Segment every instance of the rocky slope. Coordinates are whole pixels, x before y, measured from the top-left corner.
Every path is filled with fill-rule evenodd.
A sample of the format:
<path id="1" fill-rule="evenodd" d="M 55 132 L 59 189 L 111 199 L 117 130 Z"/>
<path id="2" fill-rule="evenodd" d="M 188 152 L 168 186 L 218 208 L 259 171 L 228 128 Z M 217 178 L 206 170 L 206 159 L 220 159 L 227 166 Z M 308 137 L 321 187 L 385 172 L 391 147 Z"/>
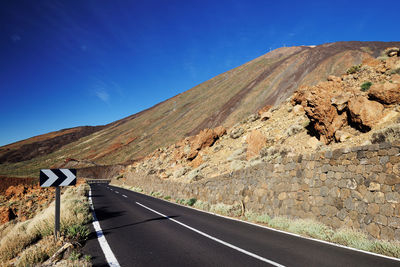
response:
<path id="1" fill-rule="evenodd" d="M 197 135 L 186 138 L 172 145 L 158 149 L 144 159 L 129 166 L 125 171 L 142 174 L 155 175 L 163 179 L 173 179 L 185 182 L 190 182 L 231 172 L 275 158 L 298 153 L 309 153 L 319 150 L 332 149 L 356 146 L 369 143 L 390 142 L 400 139 L 400 60 L 398 47 L 385 50 L 386 56 L 377 58 L 366 56 L 360 64 L 348 68 L 346 73 L 340 76 L 328 76 L 327 80 L 312 86 L 302 86 L 289 98 L 274 107 L 268 106 L 228 129 L 221 127 L 213 129 L 204 129 Z"/>
<path id="2" fill-rule="evenodd" d="M 5 147 L 0 147 L 0 174 L 18 176 L 37 175 L 38 169 L 52 167 L 68 166 L 74 162 L 74 167 L 85 167 L 95 165 L 106 165 L 120 163 L 128 164 L 145 156 L 157 148 L 172 144 L 185 137 L 194 135 L 206 128 L 215 128 L 219 126 L 230 128 L 239 121 L 267 105 L 277 105 L 283 102 L 302 86 L 312 86 L 332 75 L 339 76 L 347 69 L 354 65 L 360 64 L 365 59 L 378 56 L 387 47 L 400 46 L 399 42 L 386 43 L 382 42 L 340 42 L 314 46 L 286 47 L 275 50 L 234 69 L 220 75 L 149 109 L 100 128 L 93 129 L 93 133 L 75 138 L 58 146 L 48 145 L 48 141 L 51 137 L 44 137 L 33 145 Z M 66 139 L 65 135 L 60 135 L 62 140 Z"/>

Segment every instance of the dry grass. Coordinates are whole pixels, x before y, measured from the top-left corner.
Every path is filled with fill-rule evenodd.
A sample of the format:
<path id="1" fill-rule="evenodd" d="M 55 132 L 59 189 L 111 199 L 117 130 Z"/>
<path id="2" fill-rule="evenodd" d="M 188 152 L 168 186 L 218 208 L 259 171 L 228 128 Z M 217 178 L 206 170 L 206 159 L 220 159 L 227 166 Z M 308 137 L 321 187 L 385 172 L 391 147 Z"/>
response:
<path id="1" fill-rule="evenodd" d="M 211 212 L 220 214 L 226 216 L 238 217 L 241 215 L 242 209 L 240 204 L 236 204 L 230 205 L 222 203 L 218 203 L 211 206 L 209 211 Z"/>
<path id="2" fill-rule="evenodd" d="M 35 263 L 39 260 L 45 260 L 52 251 L 49 246 L 57 250 L 57 246 L 48 242 L 39 240 L 44 240 L 53 235 L 54 227 L 54 201 L 50 206 L 31 219 L 21 223 L 12 224 L 10 223 L 6 226 L 0 228 L 0 236 L 2 237 L 0 243 L 0 262 L 5 264 L 10 260 L 18 256 L 24 261 L 24 265 L 30 265 Z M 89 207 L 86 195 L 88 187 L 84 184 L 77 187 L 69 187 L 61 197 L 61 233 L 65 235 L 71 226 L 81 226 L 86 224 L 91 219 L 89 211 Z M 71 240 L 77 237 L 70 237 Z"/>

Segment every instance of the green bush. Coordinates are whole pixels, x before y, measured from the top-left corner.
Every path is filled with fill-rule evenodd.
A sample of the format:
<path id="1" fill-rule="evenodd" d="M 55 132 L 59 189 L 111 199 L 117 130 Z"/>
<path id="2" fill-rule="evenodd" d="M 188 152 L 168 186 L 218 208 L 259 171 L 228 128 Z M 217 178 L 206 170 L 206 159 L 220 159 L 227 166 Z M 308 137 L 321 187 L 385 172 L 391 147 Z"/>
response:
<path id="1" fill-rule="evenodd" d="M 369 82 L 364 82 L 361 86 L 361 91 L 365 92 L 369 90 L 372 85 L 372 83 L 368 81 Z"/>
<path id="2" fill-rule="evenodd" d="M 351 67 L 345 72 L 348 74 L 353 74 L 357 72 L 361 69 L 361 65 L 355 65 Z"/>
<path id="3" fill-rule="evenodd" d="M 192 198 L 188 200 L 184 203 L 189 206 L 193 206 L 197 200 L 196 198 Z"/>
<path id="4" fill-rule="evenodd" d="M 78 242 L 81 241 L 86 240 L 88 237 L 90 233 L 90 232 L 87 226 L 83 225 L 75 224 L 70 226 L 65 229 L 65 236 L 70 239 Z"/>

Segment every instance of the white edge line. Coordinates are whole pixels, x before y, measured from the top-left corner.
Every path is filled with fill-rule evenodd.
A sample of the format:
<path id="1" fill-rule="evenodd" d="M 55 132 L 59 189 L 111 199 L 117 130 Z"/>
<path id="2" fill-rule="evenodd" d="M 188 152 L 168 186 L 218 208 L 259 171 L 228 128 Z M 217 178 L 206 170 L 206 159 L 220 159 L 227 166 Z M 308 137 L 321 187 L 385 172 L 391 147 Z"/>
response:
<path id="1" fill-rule="evenodd" d="M 118 261 L 112 251 L 103 233 L 100 225 L 97 219 L 92 199 L 91 188 L 89 191 L 89 203 L 91 210 L 92 208 L 93 222 L 93 226 L 96 232 L 100 246 L 105 256 L 107 263 L 112 267 L 120 267 L 120 265 Z"/>
<path id="2" fill-rule="evenodd" d="M 217 242 L 221 244 L 231 248 L 259 260 L 278 267 L 285 267 L 285 266 L 275 262 L 267 259 L 258 255 L 243 249 L 231 244 L 219 239 L 214 237 L 194 228 L 176 220 L 169 217 L 144 205 L 138 202 L 134 202 L 137 204 L 153 212 L 170 220 L 186 228 Z"/>
<path id="3" fill-rule="evenodd" d="M 379 257 L 385 258 L 396 261 L 400 262 L 400 258 L 397 258 L 385 255 L 367 251 L 338 244 L 322 240 L 309 237 L 301 236 L 301 235 L 272 228 L 266 226 L 251 222 L 234 218 L 203 210 L 188 206 L 182 205 L 181 204 L 166 200 L 159 198 L 155 198 L 162 201 L 176 205 L 186 208 L 191 209 L 208 214 L 214 215 L 220 217 L 239 222 L 248 224 L 280 233 L 289 235 L 297 237 L 308 240 L 310 240 L 321 243 L 350 250 Z M 123 189 L 127 190 L 153 198 L 152 196 L 131 190 L 124 188 Z M 113 186 L 117 187 L 118 186 L 112 185 Z"/>

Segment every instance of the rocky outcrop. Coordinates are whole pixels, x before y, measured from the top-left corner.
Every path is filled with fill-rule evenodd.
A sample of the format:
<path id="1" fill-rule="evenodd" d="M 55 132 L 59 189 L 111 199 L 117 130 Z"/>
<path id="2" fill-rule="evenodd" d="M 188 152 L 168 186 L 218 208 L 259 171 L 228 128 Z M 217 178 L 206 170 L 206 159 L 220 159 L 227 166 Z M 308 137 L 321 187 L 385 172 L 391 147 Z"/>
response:
<path id="1" fill-rule="evenodd" d="M 368 96 L 372 99 L 379 101 L 380 103 L 387 104 L 399 104 L 400 102 L 400 83 L 386 82 L 382 84 L 376 84 L 372 85 L 370 89 L 369 88 Z"/>
<path id="2" fill-rule="evenodd" d="M 325 143 L 330 143 L 334 138 L 334 133 L 344 125 L 347 123 L 347 115 L 343 111 L 348 100 L 338 92 L 343 92 L 343 86 L 341 80 L 330 77 L 330 81 L 323 82 L 313 87 L 302 87 L 295 93 L 292 99 L 293 106 L 301 103 L 315 130 L 319 135 L 321 140 Z M 341 98 L 341 101 L 336 100 Z"/>
<path id="3" fill-rule="evenodd" d="M 399 59 L 396 55 L 386 60 L 380 60 L 367 56 L 363 61 L 363 65 L 357 65 L 354 71 L 340 77 L 329 76 L 326 82 L 321 82 L 315 86 L 309 87 L 305 86 L 296 91 L 292 99 L 292 104 L 296 106 L 301 105 L 311 122 L 310 127 L 321 141 L 328 145 L 331 141 L 342 142 L 351 136 L 342 133 L 334 134 L 350 123 L 350 126 L 360 131 L 364 132 L 368 131 L 380 122 L 386 113 L 384 113 L 385 106 L 400 103 L 400 75 L 396 74 L 398 70 L 393 68 Z M 397 50 L 390 49 L 392 52 Z"/>
<path id="4" fill-rule="evenodd" d="M 397 47 L 388 47 L 390 48 L 386 48 L 384 52 L 387 56 L 392 57 L 396 56 L 400 56 L 400 49 Z"/>
<path id="5" fill-rule="evenodd" d="M 221 126 L 214 129 L 205 129 L 201 131 L 198 135 L 194 136 L 191 143 L 190 144 L 190 151 L 186 158 L 189 160 L 193 160 L 198 155 L 199 151 L 203 148 L 212 146 L 216 140 L 222 136 L 226 133 L 226 129 Z"/>
<path id="6" fill-rule="evenodd" d="M 266 137 L 258 130 L 254 130 L 247 136 L 246 141 L 248 145 L 247 148 L 247 154 L 246 156 L 247 160 L 248 160 L 259 155 L 262 148 L 265 147 L 266 143 Z"/>
<path id="7" fill-rule="evenodd" d="M 367 131 L 371 129 L 378 121 L 383 115 L 384 106 L 377 102 L 373 101 L 369 101 L 366 97 L 358 96 L 359 97 L 352 98 L 349 102 L 348 107 L 350 116 L 350 120 L 362 131 Z"/>

